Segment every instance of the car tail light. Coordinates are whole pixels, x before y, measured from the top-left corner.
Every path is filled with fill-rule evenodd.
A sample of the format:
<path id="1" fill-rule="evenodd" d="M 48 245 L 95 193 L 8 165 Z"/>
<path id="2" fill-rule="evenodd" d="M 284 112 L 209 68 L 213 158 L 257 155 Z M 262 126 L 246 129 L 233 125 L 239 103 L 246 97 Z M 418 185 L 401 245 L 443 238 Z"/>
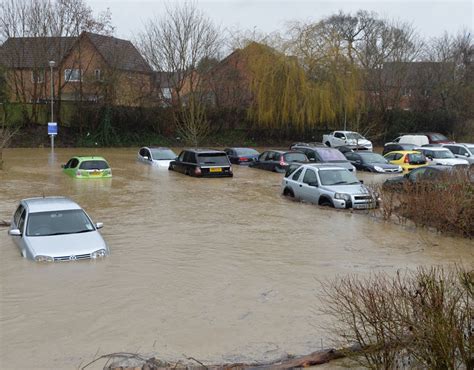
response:
<path id="1" fill-rule="evenodd" d="M 201 175 L 202 172 L 200 167 L 196 167 L 195 170 L 195 175 Z"/>
<path id="2" fill-rule="evenodd" d="M 404 159 L 404 163 L 409 163 L 409 159 L 407 154 Z"/>
<path id="3" fill-rule="evenodd" d="M 76 174 L 76 176 L 81 176 L 82 175 L 81 171 L 77 171 Z"/>
<path id="4" fill-rule="evenodd" d="M 243 157 L 239 157 L 239 161 L 244 162 L 248 161 L 248 158 Z"/>

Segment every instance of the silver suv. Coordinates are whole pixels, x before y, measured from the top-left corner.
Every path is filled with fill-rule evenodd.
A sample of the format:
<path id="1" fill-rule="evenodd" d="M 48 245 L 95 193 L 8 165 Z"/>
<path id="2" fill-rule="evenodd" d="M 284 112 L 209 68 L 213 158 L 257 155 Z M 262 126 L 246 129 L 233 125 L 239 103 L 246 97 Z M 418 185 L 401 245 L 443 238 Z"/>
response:
<path id="1" fill-rule="evenodd" d="M 331 206 L 337 208 L 347 208 L 362 209 L 373 208 L 377 205 L 377 201 L 374 195 L 370 193 L 367 187 L 358 180 L 353 173 L 344 168 L 329 165 L 315 164 L 305 164 L 292 171 L 288 171 L 282 181 L 281 192 L 286 196 L 293 197 L 300 200 L 324 206 Z"/>

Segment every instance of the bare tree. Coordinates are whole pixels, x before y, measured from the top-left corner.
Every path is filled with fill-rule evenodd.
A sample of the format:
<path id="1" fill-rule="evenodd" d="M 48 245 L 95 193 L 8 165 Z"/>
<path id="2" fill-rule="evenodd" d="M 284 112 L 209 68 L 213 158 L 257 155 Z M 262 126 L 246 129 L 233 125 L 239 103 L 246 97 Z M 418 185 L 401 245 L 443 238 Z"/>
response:
<path id="1" fill-rule="evenodd" d="M 199 11 L 194 2 L 187 2 L 180 4 L 172 5 L 168 4 L 164 15 L 160 18 L 148 21 L 145 26 L 145 30 L 138 35 L 138 44 L 146 60 L 155 70 L 171 72 L 170 79 L 175 101 L 175 122 L 179 132 L 185 137 L 194 137 L 193 144 L 197 144 L 209 130 L 192 130 L 194 134 L 189 133 L 189 121 L 195 127 L 200 126 L 206 127 L 208 123 L 206 117 L 205 106 L 211 98 L 203 83 L 203 77 L 198 71 L 198 66 L 201 60 L 209 59 L 218 57 L 220 49 L 222 43 L 219 30 L 203 13 Z"/>

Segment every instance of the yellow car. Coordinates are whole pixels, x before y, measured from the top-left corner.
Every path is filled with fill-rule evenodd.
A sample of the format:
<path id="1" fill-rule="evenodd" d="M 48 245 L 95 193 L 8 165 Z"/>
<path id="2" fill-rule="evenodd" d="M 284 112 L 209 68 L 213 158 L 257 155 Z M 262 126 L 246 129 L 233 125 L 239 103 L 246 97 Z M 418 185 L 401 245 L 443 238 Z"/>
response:
<path id="1" fill-rule="evenodd" d="M 384 156 L 391 164 L 400 165 L 402 168 L 404 173 L 407 173 L 414 169 L 428 165 L 427 161 L 424 155 L 417 151 L 393 151 L 388 153 Z"/>

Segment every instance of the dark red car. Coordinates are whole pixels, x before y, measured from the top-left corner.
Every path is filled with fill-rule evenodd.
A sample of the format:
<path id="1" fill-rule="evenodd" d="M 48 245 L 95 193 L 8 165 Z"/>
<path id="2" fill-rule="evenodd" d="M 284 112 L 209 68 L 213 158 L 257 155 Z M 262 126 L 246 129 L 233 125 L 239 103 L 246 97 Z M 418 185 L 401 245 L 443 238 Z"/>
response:
<path id="1" fill-rule="evenodd" d="M 423 133 L 419 133 L 415 135 L 426 135 L 429 141 L 429 144 L 447 144 L 456 143 L 445 136 L 443 134 L 431 132 L 425 132 Z"/>

